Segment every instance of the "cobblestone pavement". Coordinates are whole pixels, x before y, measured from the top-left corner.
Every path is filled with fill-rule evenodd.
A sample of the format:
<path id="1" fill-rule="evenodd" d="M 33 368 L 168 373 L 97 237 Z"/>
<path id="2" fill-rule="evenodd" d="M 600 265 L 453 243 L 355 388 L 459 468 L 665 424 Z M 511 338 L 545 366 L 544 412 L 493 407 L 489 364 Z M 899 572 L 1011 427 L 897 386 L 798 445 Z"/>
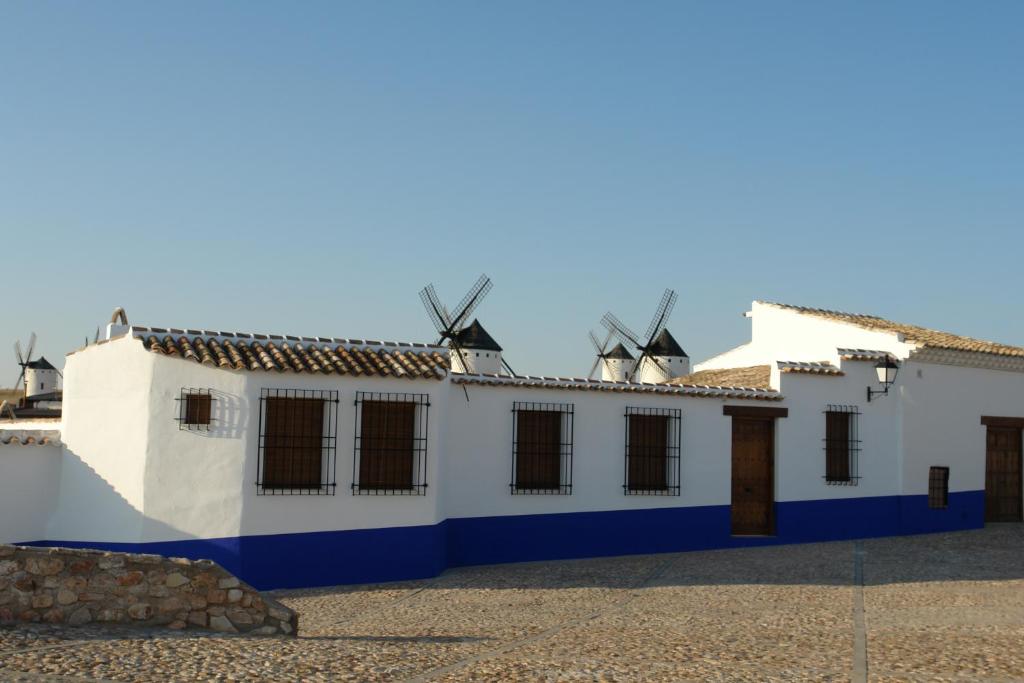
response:
<path id="1" fill-rule="evenodd" d="M 463 568 L 426 581 L 279 592 L 277 596 L 301 613 L 300 638 L 220 636 L 183 632 L 135 632 L 43 626 L 0 628 L 0 681 L 190 681 L 194 680 L 427 681 L 759 681 L 774 680 L 869 681 L 1024 680 L 1024 525 L 1003 525 L 965 533 L 752 549 Z"/>

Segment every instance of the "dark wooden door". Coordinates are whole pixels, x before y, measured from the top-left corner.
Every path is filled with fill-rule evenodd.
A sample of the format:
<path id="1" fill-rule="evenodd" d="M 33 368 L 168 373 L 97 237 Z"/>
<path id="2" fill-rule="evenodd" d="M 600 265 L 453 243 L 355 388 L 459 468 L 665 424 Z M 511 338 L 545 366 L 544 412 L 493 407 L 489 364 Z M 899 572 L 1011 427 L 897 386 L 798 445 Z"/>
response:
<path id="1" fill-rule="evenodd" d="M 1021 432 L 1020 428 L 988 426 L 987 431 L 985 504 L 987 522 L 1014 522 L 1022 520 L 1022 477 Z"/>
<path id="2" fill-rule="evenodd" d="M 774 505 L 773 484 L 773 420 L 769 418 L 734 417 L 732 425 L 732 533 L 738 535 L 767 535 L 773 533 L 773 509 Z"/>

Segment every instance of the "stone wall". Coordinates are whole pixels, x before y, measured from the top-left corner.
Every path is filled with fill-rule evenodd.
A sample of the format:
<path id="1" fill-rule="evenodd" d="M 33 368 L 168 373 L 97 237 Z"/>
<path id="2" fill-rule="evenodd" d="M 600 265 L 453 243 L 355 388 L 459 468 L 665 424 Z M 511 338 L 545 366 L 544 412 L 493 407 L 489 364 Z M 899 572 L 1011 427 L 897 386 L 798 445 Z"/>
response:
<path id="1" fill-rule="evenodd" d="M 113 623 L 176 629 L 199 628 L 231 633 L 242 632 L 264 635 L 278 634 L 297 635 L 298 618 L 295 612 L 258 592 L 211 561 L 89 550 L 0 545 L 0 622 L 46 622 L 72 625 Z"/>

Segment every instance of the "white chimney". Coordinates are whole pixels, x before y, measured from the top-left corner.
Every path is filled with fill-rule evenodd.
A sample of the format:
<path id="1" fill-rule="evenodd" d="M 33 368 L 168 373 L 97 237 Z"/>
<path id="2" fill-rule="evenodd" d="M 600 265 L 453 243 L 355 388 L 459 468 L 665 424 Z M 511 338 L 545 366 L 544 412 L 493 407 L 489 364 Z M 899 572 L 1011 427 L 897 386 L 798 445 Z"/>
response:
<path id="1" fill-rule="evenodd" d="M 130 329 L 125 311 L 122 307 L 116 307 L 113 312 L 109 323 L 106 329 L 106 335 L 105 339 L 109 340 L 113 338 L 127 333 Z"/>

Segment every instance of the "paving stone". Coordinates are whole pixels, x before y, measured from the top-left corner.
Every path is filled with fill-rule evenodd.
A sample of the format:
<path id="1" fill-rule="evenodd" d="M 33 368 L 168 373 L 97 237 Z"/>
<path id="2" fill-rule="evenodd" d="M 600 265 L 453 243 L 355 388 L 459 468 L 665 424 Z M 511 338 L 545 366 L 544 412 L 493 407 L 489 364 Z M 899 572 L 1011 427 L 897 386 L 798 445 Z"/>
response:
<path id="1" fill-rule="evenodd" d="M 433 580 L 283 591 L 271 595 L 301 614 L 298 638 L 272 636 L 261 628 L 245 634 L 218 635 L 187 628 L 180 631 L 118 631 L 86 624 L 75 629 L 45 623 L 0 626 L 0 680 L 58 680 L 62 676 L 117 681 L 259 680 L 269 681 L 850 681 L 854 647 L 854 544 L 849 542 L 453 569 Z M 1024 525 L 1012 525 L 961 533 L 863 541 L 864 589 L 870 681 L 1024 680 Z M 240 603 L 228 603 L 225 589 L 200 584 L 204 596 L 210 589 L 224 591 L 224 607 L 210 607 L 213 620 L 226 629 L 244 611 Z M 203 611 L 189 612 L 186 621 L 206 619 Z"/>

